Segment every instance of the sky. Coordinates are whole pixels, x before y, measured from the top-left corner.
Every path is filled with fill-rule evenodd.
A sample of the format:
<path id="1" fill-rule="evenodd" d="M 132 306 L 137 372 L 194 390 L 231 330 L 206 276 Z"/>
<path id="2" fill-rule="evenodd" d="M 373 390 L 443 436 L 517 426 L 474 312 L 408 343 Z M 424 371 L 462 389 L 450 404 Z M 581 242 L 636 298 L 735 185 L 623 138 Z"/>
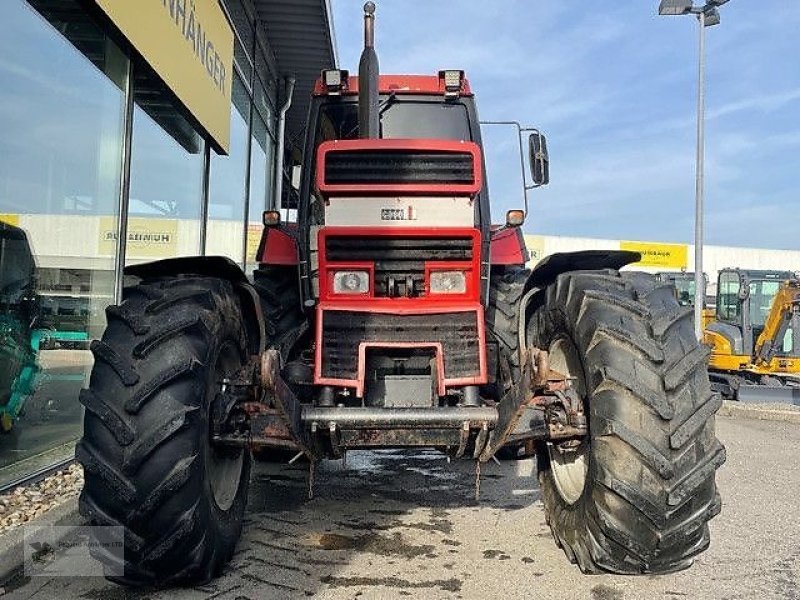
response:
<path id="1" fill-rule="evenodd" d="M 691 243 L 694 233 L 698 26 L 694 17 L 658 17 L 658 0 L 586 1 L 582 0 L 377 0 L 376 42 L 382 73 L 435 73 L 442 68 L 464 68 L 476 94 L 480 116 L 486 120 L 518 120 L 547 134 L 550 159 L 550 186 L 532 191 L 525 232 L 535 234 Z M 705 241 L 710 244 L 786 249 L 800 249 L 800 100 L 800 3 L 795 0 L 732 0 L 720 8 L 722 24 L 706 29 L 706 94 Z M 483 133 L 494 222 L 502 221 L 505 210 L 523 205 L 516 134 L 511 128 L 483 127 Z M 340 66 L 356 73 L 362 41 L 361 0 L 332 0 Z"/>

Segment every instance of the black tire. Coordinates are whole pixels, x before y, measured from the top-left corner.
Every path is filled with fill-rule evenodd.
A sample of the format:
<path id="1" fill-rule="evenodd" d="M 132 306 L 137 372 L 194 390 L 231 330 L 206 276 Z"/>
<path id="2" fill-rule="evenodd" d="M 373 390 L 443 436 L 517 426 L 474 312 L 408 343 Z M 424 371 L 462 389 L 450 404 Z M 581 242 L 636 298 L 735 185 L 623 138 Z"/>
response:
<path id="1" fill-rule="evenodd" d="M 294 340 L 293 335 L 303 323 L 305 319 L 300 302 L 298 278 L 298 272 L 296 267 L 265 267 L 253 271 L 253 285 L 261 299 L 267 335 L 270 344 L 285 353 L 290 345 Z"/>
<path id="2" fill-rule="evenodd" d="M 284 363 L 288 362 L 288 355 L 306 318 L 301 309 L 298 279 L 297 267 L 263 266 L 253 272 L 253 285 L 260 297 L 267 335 L 269 345 L 278 349 L 282 356 Z M 260 462 L 285 463 L 296 455 L 296 451 L 273 448 L 261 448 L 253 451 L 253 458 Z"/>
<path id="3" fill-rule="evenodd" d="M 524 290 L 530 271 L 521 267 L 510 267 L 505 269 L 493 271 L 490 278 L 489 301 L 486 312 L 486 327 L 489 337 L 497 342 L 497 354 L 495 382 L 486 388 L 486 393 L 498 402 L 505 392 L 518 381 L 521 372 L 519 338 L 519 304 L 524 294 Z M 505 460 L 523 459 L 533 455 L 528 444 L 512 441 L 496 451 L 498 458 Z M 526 421 L 523 417 L 512 434 L 521 433 L 526 429 Z"/>
<path id="4" fill-rule="evenodd" d="M 84 434 L 75 452 L 85 471 L 85 485 L 80 498 L 80 511 L 93 525 L 123 526 L 125 537 L 124 560 L 100 547 L 92 553 L 104 563 L 107 578 L 126 585 L 161 585 L 205 582 L 218 575 L 232 555 L 240 534 L 248 490 L 251 459 L 247 450 L 217 452 L 210 444 L 209 417 L 221 378 L 233 374 L 247 357 L 246 333 L 237 297 L 229 282 L 214 278 L 178 277 L 148 280 L 126 290 L 123 304 L 107 308 L 108 325 L 101 340 L 91 344 L 95 362 L 88 389 L 82 391 L 80 400 L 85 407 Z M 221 478 L 229 484 L 213 486 Z M 220 475 L 227 466 L 228 478 Z"/>
<path id="5" fill-rule="evenodd" d="M 693 557 L 709 546 L 708 520 L 719 513 L 721 504 L 715 483 L 715 470 L 725 461 L 725 450 L 714 434 L 714 415 L 722 402 L 710 389 L 707 370 L 708 350 L 695 340 L 690 310 L 680 307 L 670 286 L 657 283 L 653 277 L 640 273 L 608 272 L 574 272 L 561 275 L 536 298 L 535 310 L 528 325 L 528 343 L 551 351 L 551 368 L 566 368 L 586 390 L 582 395 L 587 399 L 590 435 L 578 448 L 541 444 L 539 448 L 539 476 L 547 519 L 555 539 L 569 557 L 586 573 L 607 572 L 630 574 L 672 572 L 690 566 Z M 586 462 L 585 479 L 581 478 L 580 456 Z"/>

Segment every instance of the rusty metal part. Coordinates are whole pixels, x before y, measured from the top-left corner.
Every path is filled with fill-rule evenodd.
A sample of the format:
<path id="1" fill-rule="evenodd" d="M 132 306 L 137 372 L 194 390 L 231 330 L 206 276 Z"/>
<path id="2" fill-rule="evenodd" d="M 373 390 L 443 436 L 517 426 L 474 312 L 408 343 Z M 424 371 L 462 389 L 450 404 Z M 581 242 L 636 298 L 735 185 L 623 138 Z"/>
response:
<path id="1" fill-rule="evenodd" d="M 475 458 L 483 462 L 490 460 L 497 450 L 504 445 L 508 437 L 515 428 L 526 407 L 526 403 L 533 395 L 531 387 L 533 380 L 533 352 L 527 352 L 522 366 L 520 378 L 504 395 L 496 407 L 498 414 L 497 422 L 486 442 L 480 449 L 476 448 Z"/>
<path id="2" fill-rule="evenodd" d="M 469 422 L 465 421 L 462 425 L 460 435 L 459 444 L 457 449 L 453 456 L 455 458 L 461 458 L 464 454 L 469 437 L 470 433 L 470 426 Z"/>
<path id="3" fill-rule="evenodd" d="M 270 390 L 274 388 L 276 379 L 280 370 L 280 354 L 272 349 L 271 351 L 266 351 L 261 354 L 261 367 L 260 371 L 261 379 L 261 384 L 265 389 Z"/>
<path id="4" fill-rule="evenodd" d="M 548 425 L 549 431 L 549 440 L 560 440 L 572 438 L 578 438 L 585 437 L 589 431 L 585 428 L 580 428 L 569 425 L 564 425 L 560 423 L 552 423 Z"/>
<path id="5" fill-rule="evenodd" d="M 486 423 L 484 423 L 481 428 L 481 429 L 476 438 L 475 441 L 473 456 L 477 461 L 481 455 L 481 453 L 487 445 L 489 437 L 489 432 L 488 427 Z"/>
<path id="6" fill-rule="evenodd" d="M 519 380 L 504 396 L 498 404 L 498 421 L 479 457 L 480 461 L 485 462 L 492 458 L 498 449 L 510 441 L 519 442 L 524 440 L 527 447 L 536 440 L 573 438 L 585 436 L 587 432 L 586 421 L 583 412 L 582 401 L 570 387 L 570 383 L 565 375 L 550 368 L 548 353 L 537 348 L 530 348 L 522 365 L 522 372 Z M 532 427 L 529 432 L 521 434 L 513 433 L 519 421 L 528 408 L 534 407 L 543 410 L 539 427 Z M 564 417 L 557 417 L 559 409 Z"/>
<path id="7" fill-rule="evenodd" d="M 446 428 L 461 429 L 463 422 L 494 425 L 498 418 L 497 410 L 493 407 L 450 407 L 428 408 L 390 408 L 368 407 L 317 407 L 304 405 L 301 412 L 301 421 L 306 424 L 314 423 L 327 424 L 332 422 L 344 429 L 385 429 Z"/>
<path id="8" fill-rule="evenodd" d="M 416 429 L 395 428 L 393 429 L 344 429 L 340 431 L 342 448 L 346 448 L 429 447 L 441 447 L 454 446 L 459 443 L 460 429 L 440 429 L 436 428 Z"/>
<path id="9" fill-rule="evenodd" d="M 534 388 L 541 388 L 546 386 L 550 380 L 550 375 L 556 373 L 555 371 L 551 371 L 549 365 L 549 356 L 547 352 L 538 348 L 532 348 L 531 351 L 534 365 L 533 374 L 533 384 Z"/>

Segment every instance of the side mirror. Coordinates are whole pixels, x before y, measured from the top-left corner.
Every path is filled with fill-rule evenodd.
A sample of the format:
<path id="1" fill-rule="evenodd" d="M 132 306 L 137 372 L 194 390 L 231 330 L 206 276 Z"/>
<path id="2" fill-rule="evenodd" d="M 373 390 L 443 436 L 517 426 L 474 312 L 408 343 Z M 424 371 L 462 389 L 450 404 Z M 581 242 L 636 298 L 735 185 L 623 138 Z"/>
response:
<path id="1" fill-rule="evenodd" d="M 536 186 L 541 186 L 549 183 L 549 159 L 546 140 L 545 136 L 539 132 L 534 132 L 529 137 L 529 160 L 532 179 Z"/>

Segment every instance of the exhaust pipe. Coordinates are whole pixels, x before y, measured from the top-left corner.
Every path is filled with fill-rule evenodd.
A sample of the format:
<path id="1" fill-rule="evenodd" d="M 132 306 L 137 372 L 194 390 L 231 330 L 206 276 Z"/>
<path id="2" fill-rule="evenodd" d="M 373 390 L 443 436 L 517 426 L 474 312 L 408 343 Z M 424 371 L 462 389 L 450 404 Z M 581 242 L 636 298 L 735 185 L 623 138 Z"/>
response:
<path id="1" fill-rule="evenodd" d="M 364 4 L 364 48 L 361 55 L 359 67 L 359 138 L 374 139 L 379 137 L 379 67 L 378 58 L 374 47 L 375 15 L 375 3 L 370 1 Z"/>

